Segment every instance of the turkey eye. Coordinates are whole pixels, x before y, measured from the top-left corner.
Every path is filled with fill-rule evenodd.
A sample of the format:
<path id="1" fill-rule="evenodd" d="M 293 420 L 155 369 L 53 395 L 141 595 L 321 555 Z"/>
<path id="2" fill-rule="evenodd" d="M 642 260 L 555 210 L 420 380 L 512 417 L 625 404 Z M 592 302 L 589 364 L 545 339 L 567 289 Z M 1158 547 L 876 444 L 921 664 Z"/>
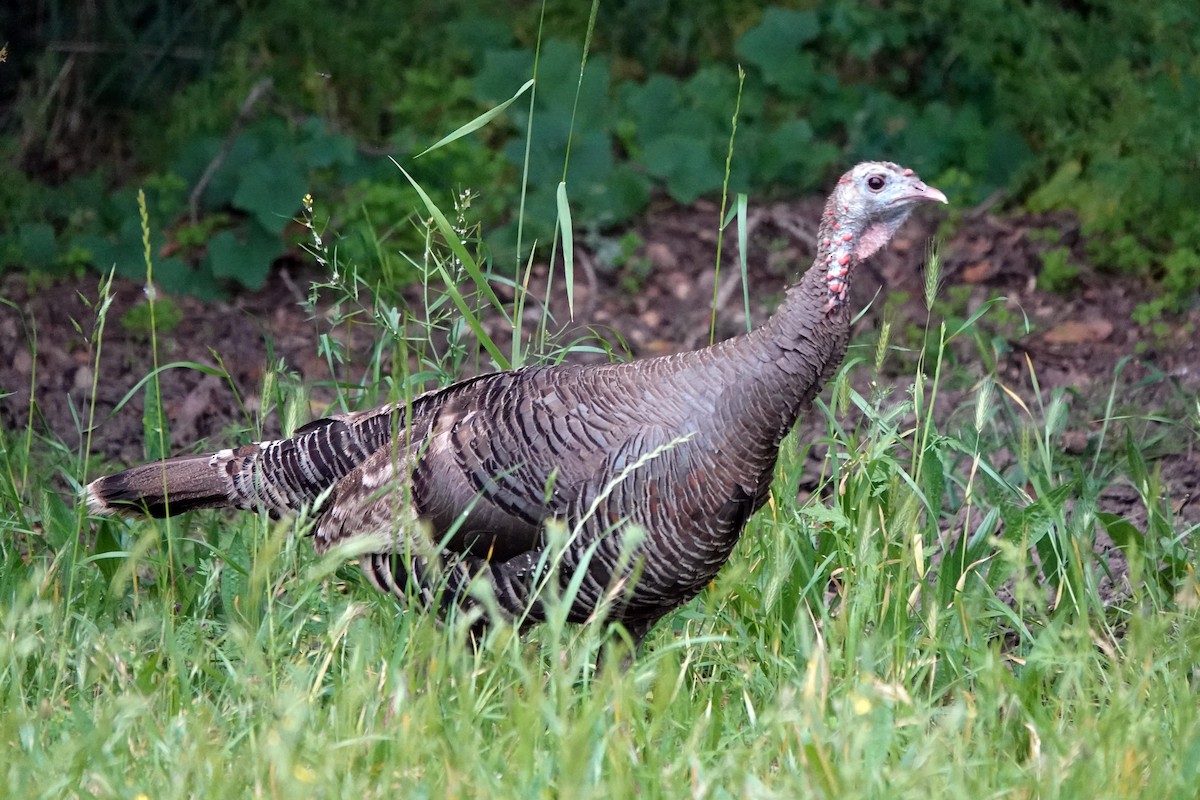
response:
<path id="1" fill-rule="evenodd" d="M 879 175 L 872 175 L 867 179 L 867 184 L 870 189 L 874 191 L 878 191 L 882 189 L 885 184 L 885 179 Z"/>

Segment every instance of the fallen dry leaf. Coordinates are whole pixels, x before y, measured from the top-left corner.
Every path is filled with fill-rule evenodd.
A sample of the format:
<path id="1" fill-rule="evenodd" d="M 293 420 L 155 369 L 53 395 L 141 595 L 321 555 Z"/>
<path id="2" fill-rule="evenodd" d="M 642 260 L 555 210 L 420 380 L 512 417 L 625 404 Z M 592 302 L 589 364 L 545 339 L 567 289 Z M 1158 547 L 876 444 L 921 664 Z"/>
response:
<path id="1" fill-rule="evenodd" d="M 659 242 L 650 242 L 645 247 L 645 253 L 653 265 L 656 270 L 672 270 L 677 268 L 679 263 L 677 258 L 672 250 L 667 244 Z"/>
<path id="2" fill-rule="evenodd" d="M 1050 344 L 1078 344 L 1099 342 L 1108 338 L 1113 333 L 1113 325 L 1110 321 L 1102 319 L 1083 321 L 1070 320 L 1060 324 L 1048 331 L 1044 337 L 1045 341 Z"/>
<path id="3" fill-rule="evenodd" d="M 995 265 L 990 261 L 984 260 L 967 265 L 962 271 L 962 279 L 967 282 L 976 284 L 981 283 L 994 275 L 997 271 Z"/>

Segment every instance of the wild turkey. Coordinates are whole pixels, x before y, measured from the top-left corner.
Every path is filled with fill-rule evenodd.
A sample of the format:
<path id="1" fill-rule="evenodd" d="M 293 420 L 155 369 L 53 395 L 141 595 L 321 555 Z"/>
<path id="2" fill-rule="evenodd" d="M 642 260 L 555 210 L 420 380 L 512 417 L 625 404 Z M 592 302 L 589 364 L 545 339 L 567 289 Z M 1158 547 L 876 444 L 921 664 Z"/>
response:
<path id="1" fill-rule="evenodd" d="M 553 579 L 559 591 L 579 579 L 567 616 L 578 623 L 595 616 L 623 622 L 636 643 L 660 617 L 695 596 L 726 562 L 748 519 L 766 500 L 780 442 L 843 358 L 849 330 L 848 286 L 856 264 L 881 248 L 920 201 L 946 202 L 945 195 L 895 163 L 861 163 L 841 177 L 820 219 L 817 258 L 769 321 L 751 333 L 693 352 L 620 364 L 539 366 L 482 375 L 422 395 L 408 403 L 318 420 L 299 429 L 292 438 L 157 462 L 98 479 L 87 487 L 87 502 L 94 513 L 139 512 L 159 517 L 199 508 L 231 506 L 279 514 L 317 504 L 314 544 L 319 552 L 351 537 L 374 535 L 380 550 L 361 557 L 360 564 L 371 584 L 404 598 L 409 592 L 444 607 L 484 605 L 524 625 L 544 619 L 540 593 L 549 543 L 546 521 L 560 519 L 568 532 Z M 489 583 L 495 604 L 487 604 L 469 583 Z"/>

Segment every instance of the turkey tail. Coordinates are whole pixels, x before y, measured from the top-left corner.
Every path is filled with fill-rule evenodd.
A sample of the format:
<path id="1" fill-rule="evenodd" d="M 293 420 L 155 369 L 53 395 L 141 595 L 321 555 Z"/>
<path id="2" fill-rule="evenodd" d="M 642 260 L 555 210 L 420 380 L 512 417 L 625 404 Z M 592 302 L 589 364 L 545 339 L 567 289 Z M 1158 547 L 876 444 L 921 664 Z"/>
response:
<path id="1" fill-rule="evenodd" d="M 91 511 L 98 514 L 131 513 L 162 517 L 202 508 L 233 506 L 242 509 L 263 509 L 278 516 L 316 501 L 322 494 L 392 438 L 390 406 L 373 412 L 322 419 L 300 428 L 292 438 L 251 444 L 206 455 L 176 457 L 140 466 L 92 482 L 86 489 L 86 500 Z"/>
<path id="2" fill-rule="evenodd" d="M 112 514 L 122 512 L 142 513 L 158 518 L 196 509 L 231 505 L 228 479 L 222 479 L 220 471 L 215 466 L 220 454 L 178 457 L 151 463 L 98 479 L 86 487 L 86 498 L 90 511 L 99 514 Z"/>

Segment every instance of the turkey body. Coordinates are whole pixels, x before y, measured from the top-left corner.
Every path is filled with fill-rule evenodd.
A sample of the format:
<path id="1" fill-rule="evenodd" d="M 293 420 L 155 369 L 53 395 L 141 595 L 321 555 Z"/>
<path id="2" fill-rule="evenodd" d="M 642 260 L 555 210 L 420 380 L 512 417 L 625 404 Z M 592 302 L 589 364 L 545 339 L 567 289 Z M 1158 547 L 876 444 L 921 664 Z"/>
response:
<path id="1" fill-rule="evenodd" d="M 612 612 L 631 626 L 647 625 L 700 591 L 725 563 L 748 517 L 765 503 L 780 442 L 815 389 L 821 368 L 841 361 L 847 326 L 841 325 L 821 342 L 809 342 L 808 358 L 794 360 L 800 376 L 783 368 L 789 361 L 758 332 L 696 353 L 617 365 L 538 367 L 488 375 L 426 395 L 413 402 L 407 444 L 381 448 L 335 489 L 316 535 L 321 548 L 364 529 L 382 530 L 404 507 L 390 492 L 375 500 L 361 481 L 386 471 L 389 461 L 412 466 L 409 504 L 449 552 L 486 561 L 502 607 L 538 620 L 539 608 L 530 609 L 528 580 L 544 553 L 546 520 L 560 520 L 572 537 L 557 571 L 564 584 L 581 568 L 586 570 L 570 608 L 572 621 L 586 621 L 614 585 L 625 542 L 620 532 L 634 526 L 645 534 L 636 550 L 638 580 L 612 599 Z M 384 555 L 365 560 L 378 586 L 397 591 L 388 581 L 397 572 L 391 559 Z M 795 386 L 813 387 L 797 394 Z"/>
<path id="2" fill-rule="evenodd" d="M 544 618 L 541 593 L 548 557 L 547 522 L 557 519 L 568 532 L 551 577 L 561 589 L 576 581 L 568 618 L 579 623 L 596 616 L 622 621 L 637 641 L 664 614 L 695 596 L 725 564 L 748 519 L 767 499 L 780 442 L 843 358 L 850 328 L 846 289 L 853 265 L 883 245 L 917 202 L 946 198 L 896 165 L 865 163 L 845 175 L 825 208 L 816 260 L 764 327 L 698 351 L 622 364 L 533 367 L 470 378 L 402 404 L 315 421 L 287 439 L 145 465 L 97 480 L 88 487 L 88 501 L 95 512 L 134 511 L 159 516 L 200 507 L 231 506 L 281 513 L 319 503 L 314 538 L 319 551 L 352 537 L 371 536 L 381 545 L 359 561 L 374 586 L 401 596 L 419 595 L 432 604 L 467 606 L 477 603 L 470 582 L 486 581 L 501 613 L 526 625 Z M 872 187 L 882 179 L 888 192 Z"/>

